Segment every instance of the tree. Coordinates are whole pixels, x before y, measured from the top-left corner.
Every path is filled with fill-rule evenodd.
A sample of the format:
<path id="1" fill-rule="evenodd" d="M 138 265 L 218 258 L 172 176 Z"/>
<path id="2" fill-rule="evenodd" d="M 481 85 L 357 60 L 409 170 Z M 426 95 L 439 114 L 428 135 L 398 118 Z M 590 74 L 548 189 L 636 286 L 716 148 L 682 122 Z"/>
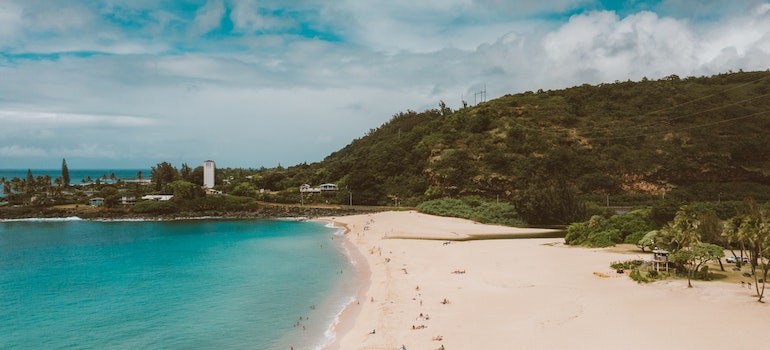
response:
<path id="1" fill-rule="evenodd" d="M 71 180 L 67 164 L 66 159 L 63 159 L 62 164 L 62 182 L 64 186 L 69 186 Z"/>
<path id="2" fill-rule="evenodd" d="M 59 198 L 61 197 L 62 192 L 62 188 L 64 185 L 64 181 L 62 176 L 59 176 L 54 179 L 54 184 L 56 185 L 54 189 L 54 197 L 58 199 Z"/>
<path id="3" fill-rule="evenodd" d="M 533 182 L 524 190 L 517 195 L 515 203 L 516 209 L 528 224 L 563 224 L 580 220 L 584 216 L 585 210 L 585 204 L 579 201 L 576 195 L 577 189 L 563 180 L 543 180 Z"/>
<path id="4" fill-rule="evenodd" d="M 156 191 L 160 191 L 164 190 L 164 186 L 174 181 L 178 178 L 178 171 L 170 163 L 166 162 L 161 162 L 163 163 L 158 163 L 156 167 L 152 167 L 151 170 L 152 181 L 155 185 Z"/>
<path id="5" fill-rule="evenodd" d="M 192 179 L 192 170 L 188 165 L 187 163 L 183 163 L 180 168 L 179 173 L 183 181 L 191 182 L 195 182 Z"/>
<path id="6" fill-rule="evenodd" d="M 727 246 L 727 242 L 726 237 L 722 235 L 723 227 L 718 216 L 714 210 L 708 210 L 700 216 L 699 234 L 702 241 L 706 243 L 710 243 L 724 247 Z M 721 259 L 717 259 L 721 271 L 725 271 Z"/>
<path id="7" fill-rule="evenodd" d="M 701 242 L 699 231 L 699 227 L 701 223 L 696 213 L 686 206 L 682 206 L 674 217 L 673 221 L 667 224 L 659 230 L 660 245 L 664 247 L 673 253 L 685 248 Z"/>
<path id="8" fill-rule="evenodd" d="M 748 254 L 751 273 L 754 277 L 755 287 L 757 293 L 758 301 L 763 303 L 763 296 L 768 273 L 770 270 L 770 214 L 767 210 L 760 208 L 753 199 L 746 199 L 741 213 L 737 215 L 727 222 L 725 226 L 725 233 L 730 241 L 739 243 L 742 249 L 746 250 Z M 761 280 L 758 274 L 758 269 L 761 274 Z"/>
<path id="9" fill-rule="evenodd" d="M 3 194 L 7 196 L 11 194 L 11 182 L 5 179 L 7 178 L 3 177 L 0 180 L 1 183 L 2 181 L 3 189 Z"/>
<path id="10" fill-rule="evenodd" d="M 201 187 L 193 183 L 181 180 L 177 180 L 172 182 L 167 185 L 167 189 L 174 195 L 174 201 L 189 200 L 197 198 L 204 197 L 205 193 Z"/>
<path id="11" fill-rule="evenodd" d="M 26 182 L 25 183 L 25 191 L 29 193 L 33 192 L 34 190 L 35 179 L 31 171 L 31 169 L 28 169 Z"/>
<path id="12" fill-rule="evenodd" d="M 204 171 L 203 166 L 198 166 L 192 170 L 190 176 L 190 180 L 186 180 L 201 186 L 203 186 L 203 175 Z"/>
<path id="13" fill-rule="evenodd" d="M 688 281 L 688 288 L 692 288 L 691 279 L 695 278 L 695 272 L 699 271 L 700 267 L 710 260 L 718 259 L 724 256 L 724 249 L 720 246 L 708 243 L 697 243 L 684 248 L 671 255 L 672 262 L 677 263 L 684 267 L 687 271 Z"/>
<path id="14" fill-rule="evenodd" d="M 257 192 L 257 189 L 251 184 L 247 182 L 241 182 L 240 184 L 236 185 L 230 193 L 234 195 L 241 196 L 252 197 L 256 196 Z"/>
<path id="15" fill-rule="evenodd" d="M 652 251 L 657 247 L 655 241 L 659 234 L 659 230 L 653 230 L 646 233 L 636 244 L 640 249 L 644 252 L 647 247 Z"/>

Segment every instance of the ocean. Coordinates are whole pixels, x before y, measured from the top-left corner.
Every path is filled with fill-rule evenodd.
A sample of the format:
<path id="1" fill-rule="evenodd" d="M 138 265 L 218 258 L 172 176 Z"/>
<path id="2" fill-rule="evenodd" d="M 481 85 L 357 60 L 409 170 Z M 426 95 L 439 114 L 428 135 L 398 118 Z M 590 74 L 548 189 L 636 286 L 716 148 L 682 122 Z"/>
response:
<path id="1" fill-rule="evenodd" d="M 141 171 L 143 178 L 151 178 L 151 169 L 69 169 L 70 181 L 71 185 L 81 184 L 81 182 L 89 177 L 93 180 L 102 178 L 106 175 L 108 180 L 113 173 L 118 179 L 133 179 L 137 177 L 137 173 Z M 27 170 L 31 170 L 34 177 L 50 175 L 52 181 L 62 175 L 61 169 L 0 169 L 0 177 L 5 177 L 8 181 L 15 177 L 22 179 L 27 179 Z"/>
<path id="2" fill-rule="evenodd" d="M 70 179 L 70 185 L 79 185 L 90 177 L 92 181 L 106 177 L 108 182 L 113 173 L 117 179 L 135 179 L 140 171 L 143 178 L 147 179 L 151 178 L 151 169 L 69 169 Z M 51 184 L 58 177 L 62 175 L 60 168 L 58 169 L 0 169 L 0 178 L 5 178 L 8 182 L 15 177 L 26 180 L 28 170 L 32 172 L 33 177 L 44 176 L 48 175 L 51 179 Z M 3 196 L 2 187 L 0 183 L 0 196 Z"/>
<path id="3" fill-rule="evenodd" d="M 341 230 L 315 222 L 280 220 L 223 220 L 210 219 L 171 221 L 86 221 L 71 217 L 67 219 L 9 220 L 0 222 L 0 349 L 157 349 L 317 349 L 333 340 L 332 326 L 342 309 L 352 301 L 360 282 L 342 245 Z"/>

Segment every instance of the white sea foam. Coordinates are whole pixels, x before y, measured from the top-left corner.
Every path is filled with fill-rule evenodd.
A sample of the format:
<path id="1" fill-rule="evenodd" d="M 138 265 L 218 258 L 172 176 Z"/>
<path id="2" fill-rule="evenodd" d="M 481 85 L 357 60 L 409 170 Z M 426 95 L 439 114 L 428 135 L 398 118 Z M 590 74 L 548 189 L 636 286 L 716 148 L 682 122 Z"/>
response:
<path id="1" fill-rule="evenodd" d="M 0 222 L 54 222 L 77 221 L 82 221 L 81 217 L 71 216 L 73 217 L 57 218 L 31 218 L 9 219 L 4 219 L 0 220 Z"/>
<path id="2" fill-rule="evenodd" d="M 94 219 L 91 221 L 102 222 L 157 222 L 174 221 L 197 220 L 218 220 L 220 219 L 225 220 L 225 218 L 220 216 L 194 216 L 189 217 L 157 218 L 104 218 Z"/>
<path id="3" fill-rule="evenodd" d="M 324 333 L 325 339 L 324 343 L 315 348 L 319 350 L 334 343 L 336 340 L 336 329 L 339 325 L 341 316 L 344 311 L 357 300 L 355 296 L 350 296 L 347 301 L 342 304 L 341 307 L 335 315 L 331 324 Z"/>

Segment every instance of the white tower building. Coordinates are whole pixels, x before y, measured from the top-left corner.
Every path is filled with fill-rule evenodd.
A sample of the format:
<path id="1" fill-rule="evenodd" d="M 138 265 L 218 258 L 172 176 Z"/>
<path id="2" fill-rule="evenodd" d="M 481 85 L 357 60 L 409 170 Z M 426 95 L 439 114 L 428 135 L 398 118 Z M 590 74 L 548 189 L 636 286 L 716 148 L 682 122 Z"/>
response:
<path id="1" fill-rule="evenodd" d="M 203 181 L 203 186 L 209 189 L 213 189 L 215 182 L 215 162 L 212 160 L 204 160 Z"/>

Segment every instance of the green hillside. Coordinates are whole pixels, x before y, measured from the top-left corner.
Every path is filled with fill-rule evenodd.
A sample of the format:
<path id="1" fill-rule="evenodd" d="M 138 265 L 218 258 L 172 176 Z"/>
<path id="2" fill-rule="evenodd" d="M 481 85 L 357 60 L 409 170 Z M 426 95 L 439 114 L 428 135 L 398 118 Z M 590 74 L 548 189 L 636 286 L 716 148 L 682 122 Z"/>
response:
<path id="1" fill-rule="evenodd" d="M 388 122 L 317 163 L 259 171 L 258 186 L 274 189 L 295 188 L 304 183 L 336 183 L 343 191 L 325 201 L 348 203 L 351 191 L 356 204 L 417 204 L 428 199 L 471 196 L 512 203 L 526 217 L 543 210 L 538 205 L 559 203 L 568 207 L 587 201 L 604 204 L 608 200 L 614 205 L 632 205 L 666 197 L 684 200 L 739 200 L 748 195 L 763 201 L 770 197 L 770 72 L 739 72 L 699 78 L 668 77 L 657 81 L 619 82 L 595 86 L 585 85 L 562 90 L 529 92 L 511 95 L 455 111 L 443 106 L 419 113 L 410 111 L 397 114 Z"/>

